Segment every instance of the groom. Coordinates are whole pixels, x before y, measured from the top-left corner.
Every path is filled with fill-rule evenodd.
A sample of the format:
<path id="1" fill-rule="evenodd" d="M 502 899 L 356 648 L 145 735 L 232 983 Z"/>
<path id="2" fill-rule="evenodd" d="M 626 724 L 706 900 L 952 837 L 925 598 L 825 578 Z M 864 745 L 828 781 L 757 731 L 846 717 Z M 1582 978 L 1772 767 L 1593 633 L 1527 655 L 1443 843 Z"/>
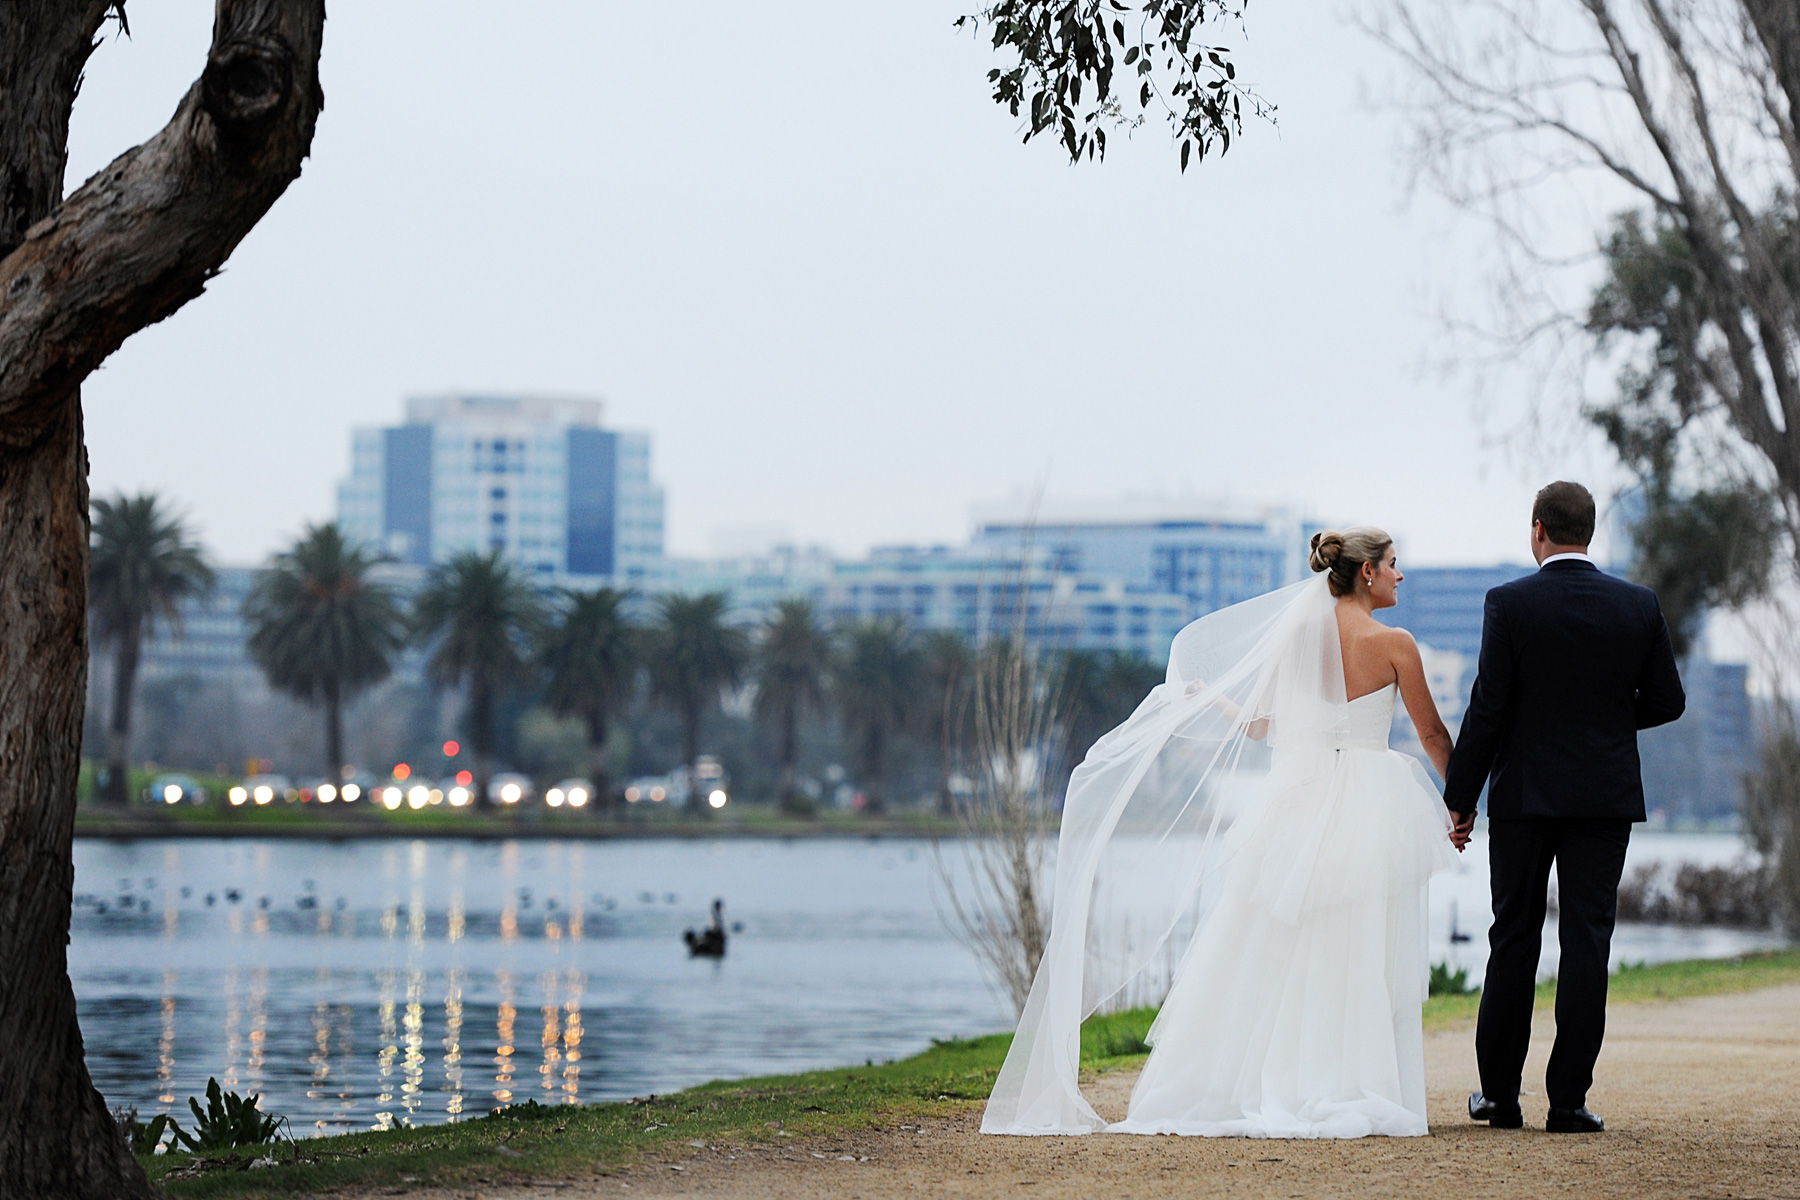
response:
<path id="1" fill-rule="evenodd" d="M 1646 819 L 1636 731 L 1673 721 L 1684 712 L 1685 698 L 1664 619 L 1654 592 L 1602 573 L 1586 552 L 1595 527 L 1595 500 L 1579 483 L 1555 482 L 1539 491 L 1533 504 L 1531 546 L 1539 571 L 1487 592 L 1477 676 L 1447 772 L 1444 800 L 1456 817 L 1456 837 L 1467 840 L 1483 785 L 1487 782 L 1493 925 L 1475 1040 L 1482 1088 L 1469 1099 L 1469 1115 L 1500 1129 L 1524 1124 L 1518 1097 L 1529 1040 L 1549 873 L 1554 863 L 1558 876 L 1560 961 L 1555 1010 L 1556 1037 L 1546 1072 L 1550 1133 L 1599 1132 L 1605 1125 L 1584 1106 L 1604 1034 L 1609 955 L 1617 895 L 1631 824 Z"/>

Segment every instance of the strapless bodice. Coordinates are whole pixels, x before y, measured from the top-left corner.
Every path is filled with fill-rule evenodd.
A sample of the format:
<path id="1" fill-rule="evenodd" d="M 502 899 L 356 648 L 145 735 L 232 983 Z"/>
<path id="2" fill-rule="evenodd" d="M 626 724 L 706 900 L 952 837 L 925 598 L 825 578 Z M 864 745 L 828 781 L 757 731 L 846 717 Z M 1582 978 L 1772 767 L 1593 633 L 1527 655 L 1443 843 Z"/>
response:
<path id="1" fill-rule="evenodd" d="M 1387 749 L 1393 718 L 1398 684 L 1390 684 L 1383 688 L 1350 701 L 1347 708 L 1341 743 L 1347 747 Z"/>

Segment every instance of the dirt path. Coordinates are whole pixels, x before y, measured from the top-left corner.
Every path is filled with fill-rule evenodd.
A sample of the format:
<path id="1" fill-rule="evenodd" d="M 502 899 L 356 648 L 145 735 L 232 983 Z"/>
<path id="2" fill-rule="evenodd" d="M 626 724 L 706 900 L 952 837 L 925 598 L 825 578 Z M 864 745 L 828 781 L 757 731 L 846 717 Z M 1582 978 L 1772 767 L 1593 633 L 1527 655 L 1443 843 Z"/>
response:
<path id="1" fill-rule="evenodd" d="M 1614 1008 L 1590 1106 L 1606 1117 L 1610 1131 L 1598 1136 L 1553 1136 L 1540 1131 L 1546 1105 L 1540 1094 L 1525 1097 L 1526 1116 L 1537 1128 L 1501 1132 L 1468 1122 L 1462 1104 L 1476 1079 L 1470 1030 L 1435 1033 L 1426 1038 L 1431 1137 L 1304 1142 L 1091 1136 L 1083 1138 L 983 1138 L 974 1117 L 812 1143 L 758 1149 L 694 1148 L 679 1164 L 645 1165 L 611 1177 L 533 1188 L 494 1189 L 486 1200 L 683 1197 L 974 1198 L 1026 1196 L 1078 1200 L 1229 1196 L 1234 1198 L 1389 1197 L 1669 1197 L 1800 1198 L 1800 987 Z M 1087 1090 L 1103 1115 L 1121 1117 L 1134 1075 L 1121 1073 L 1097 1079 Z M 1526 1082 L 1540 1088 L 1551 1028 L 1547 1017 L 1539 1017 Z"/>

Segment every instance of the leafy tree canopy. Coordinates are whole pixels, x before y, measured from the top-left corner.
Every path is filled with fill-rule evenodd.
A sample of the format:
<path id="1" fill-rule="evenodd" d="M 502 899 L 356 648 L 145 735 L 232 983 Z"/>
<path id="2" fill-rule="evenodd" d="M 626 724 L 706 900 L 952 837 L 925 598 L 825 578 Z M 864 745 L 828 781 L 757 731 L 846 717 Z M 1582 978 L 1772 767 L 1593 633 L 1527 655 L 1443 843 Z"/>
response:
<path id="1" fill-rule="evenodd" d="M 149 621 L 160 618 L 173 626 L 178 622 L 180 601 L 209 592 L 215 579 L 185 524 L 152 494 L 95 499 L 92 504 L 89 599 L 97 633 L 103 638 L 136 637 Z"/>
<path id="2" fill-rule="evenodd" d="M 1229 48 L 1210 43 L 1205 32 L 1214 23 L 1240 23 L 1248 0 L 999 0 L 979 13 L 958 18 L 957 27 L 988 30 L 994 48 L 1014 60 L 1014 65 L 989 71 L 994 100 L 1018 117 L 1023 109 L 1028 123 L 1023 141 L 1048 133 L 1060 141 L 1073 162 L 1105 158 L 1108 128 L 1136 128 L 1156 113 L 1166 121 L 1179 148 L 1181 170 L 1216 149 L 1222 155 L 1242 128 L 1242 110 L 1247 103 L 1254 115 L 1271 118 L 1275 108 L 1239 83 Z"/>
<path id="3" fill-rule="evenodd" d="M 408 633 L 404 614 L 392 590 L 369 577 L 379 558 L 347 540 L 335 523 L 309 527 L 291 549 L 277 555 L 271 569 L 260 578 L 247 601 L 245 614 L 251 629 L 246 648 L 274 686 L 311 703 L 334 691 L 346 697 L 387 677 Z"/>
<path id="4" fill-rule="evenodd" d="M 470 551 L 455 556 L 434 571 L 431 580 L 415 602 L 414 635 L 432 646 L 426 665 L 431 679 L 442 686 L 458 686 L 466 680 L 488 686 L 499 686 L 528 676 L 530 642 L 541 622 L 544 605 L 528 581 L 496 551 L 481 553 Z"/>
<path id="5" fill-rule="evenodd" d="M 1742 605 L 1766 589 L 1781 545 L 1785 523 L 1777 493 L 1744 464 L 1736 438 L 1724 433 L 1716 375 L 1722 368 L 1715 322 L 1689 241 L 1669 219 L 1630 212 L 1619 215 L 1602 250 L 1605 275 L 1592 297 L 1585 323 L 1602 348 L 1619 345 L 1625 353 L 1613 398 L 1586 408 L 1585 416 L 1603 432 L 1638 484 L 1629 497 L 1632 576 L 1658 591 L 1678 654 L 1687 652 L 1709 609 Z M 1768 221 L 1768 242 L 1784 246 L 1790 274 L 1798 264 L 1791 221 Z"/>

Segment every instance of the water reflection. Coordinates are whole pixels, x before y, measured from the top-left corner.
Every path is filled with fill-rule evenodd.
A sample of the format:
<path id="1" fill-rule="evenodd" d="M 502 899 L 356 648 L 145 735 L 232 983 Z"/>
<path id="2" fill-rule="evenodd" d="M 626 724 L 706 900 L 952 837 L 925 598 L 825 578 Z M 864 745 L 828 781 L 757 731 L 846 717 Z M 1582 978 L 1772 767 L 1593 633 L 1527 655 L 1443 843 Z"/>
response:
<path id="1" fill-rule="evenodd" d="M 354 842 L 342 845 L 187 841 L 122 843 L 77 843 L 77 890 L 131 892 L 133 902 L 77 907 L 69 955 L 95 1080 L 112 1101 L 180 1115 L 213 1075 L 229 1090 L 265 1093 L 265 1107 L 317 1132 L 464 1119 L 508 1102 L 572 1103 L 665 1091 L 720 1076 L 756 1074 L 908 1053 L 941 1036 L 989 1031 L 1007 1018 L 967 954 L 944 936 L 932 906 L 928 861 L 916 846 L 896 857 L 895 844 Z M 724 965 L 688 962 L 679 931 L 702 921 L 713 894 L 725 895 L 747 928 Z"/>
<path id="2" fill-rule="evenodd" d="M 493 1095 L 496 1102 L 502 1104 L 510 1103 L 514 1099 L 512 1088 L 515 1049 L 514 1040 L 517 1010 L 513 1002 L 515 994 L 511 972 L 501 971 L 496 973 L 501 999 L 497 1012 L 495 1061 L 497 1070 Z"/>
<path id="3" fill-rule="evenodd" d="M 174 1072 L 175 1010 L 176 1003 L 174 995 L 175 975 L 174 971 L 164 971 L 163 976 L 163 994 L 161 1000 L 161 1027 L 158 1045 L 158 1103 L 172 1104 L 175 1098 L 171 1090 Z"/>
<path id="4" fill-rule="evenodd" d="M 445 1035 L 442 1041 L 445 1082 L 444 1089 L 448 1094 L 445 1112 L 452 1121 L 463 1113 L 461 1035 L 463 1007 L 462 1003 L 461 972 L 453 969 L 448 973 L 448 987 L 444 1002 Z M 456 940 L 453 932 L 450 940 Z"/>

